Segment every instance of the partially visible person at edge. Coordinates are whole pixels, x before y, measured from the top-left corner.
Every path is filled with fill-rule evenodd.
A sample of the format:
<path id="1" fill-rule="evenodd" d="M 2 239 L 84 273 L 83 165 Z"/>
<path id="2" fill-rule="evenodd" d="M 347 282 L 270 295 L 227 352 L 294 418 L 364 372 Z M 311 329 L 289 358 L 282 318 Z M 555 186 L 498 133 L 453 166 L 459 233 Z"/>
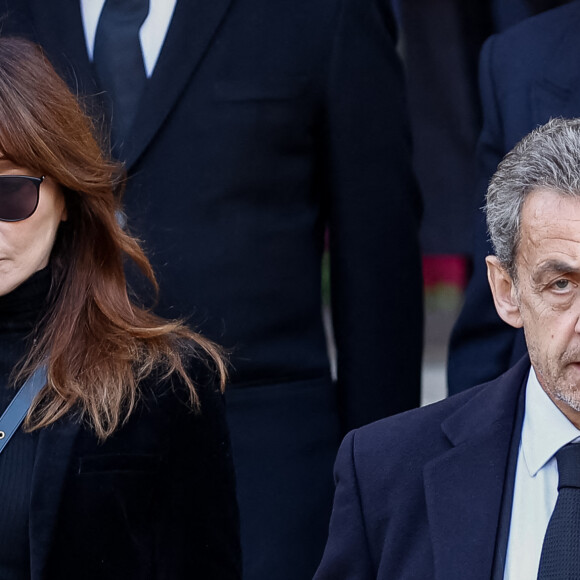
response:
<path id="1" fill-rule="evenodd" d="M 477 148 L 478 177 L 472 204 L 473 208 L 471 258 L 473 269 L 462 309 L 453 329 L 449 347 L 448 374 L 448 390 L 450 395 L 496 378 L 517 362 L 527 352 L 523 331 L 505 324 L 496 311 L 489 286 L 485 258 L 494 252 L 488 236 L 485 217 L 481 209 L 489 181 L 503 157 L 518 141 L 535 128 L 558 116 L 573 118 L 580 116 L 580 37 L 577 33 L 580 22 L 580 2 L 576 1 L 528 19 L 487 40 L 481 52 L 479 75 L 483 125 Z M 534 11 L 552 2 L 528 2 Z M 506 16 L 516 5 L 505 2 Z"/>
<path id="2" fill-rule="evenodd" d="M 0 39 L 0 380 L 0 413 L 9 405 L 18 387 L 40 367 L 46 368 L 46 383 L 31 405 L 24 422 L 0 454 L 0 578 L 6 579 L 64 580 L 70 578 L 99 579 L 231 579 L 240 577 L 239 533 L 233 471 L 221 393 L 225 380 L 225 366 L 218 347 L 178 322 L 164 320 L 132 302 L 126 286 L 124 263 L 133 262 L 155 286 L 154 274 L 136 239 L 123 230 L 116 219 L 123 180 L 121 167 L 104 156 L 93 135 L 91 124 L 62 80 L 34 44 L 19 39 Z"/>

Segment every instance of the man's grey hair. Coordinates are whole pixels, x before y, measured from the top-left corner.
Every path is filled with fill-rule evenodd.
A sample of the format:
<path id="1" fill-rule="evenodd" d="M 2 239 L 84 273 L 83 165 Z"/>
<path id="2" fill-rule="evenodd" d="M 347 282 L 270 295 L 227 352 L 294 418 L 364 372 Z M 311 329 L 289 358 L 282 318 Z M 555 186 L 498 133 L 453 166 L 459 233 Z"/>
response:
<path id="1" fill-rule="evenodd" d="M 487 193 L 485 210 L 489 235 L 496 255 L 502 265 L 515 280 L 515 260 L 520 240 L 520 221 L 523 204 L 528 194 L 539 189 L 547 189 L 567 196 L 580 197 L 580 119 L 569 119 L 555 118 L 534 130 L 520 141 L 502 160 L 490 182 Z"/>

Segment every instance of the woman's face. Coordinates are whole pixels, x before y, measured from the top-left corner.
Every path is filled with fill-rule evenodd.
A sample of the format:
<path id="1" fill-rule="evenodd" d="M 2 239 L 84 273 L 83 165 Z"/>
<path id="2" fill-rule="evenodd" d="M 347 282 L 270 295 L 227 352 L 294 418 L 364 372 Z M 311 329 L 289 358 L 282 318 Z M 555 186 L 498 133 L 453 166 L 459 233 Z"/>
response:
<path id="1" fill-rule="evenodd" d="M 60 222 L 66 219 L 66 212 L 64 196 L 57 184 L 49 178 L 45 178 L 40 187 L 39 202 L 36 210 L 31 216 L 24 220 L 16 222 L 10 222 L 0 221 L 0 296 L 8 294 L 35 273 L 47 265 Z M 6 158 L 0 157 L 0 175 L 27 175 L 35 177 L 39 176 L 24 168 L 17 166 Z"/>

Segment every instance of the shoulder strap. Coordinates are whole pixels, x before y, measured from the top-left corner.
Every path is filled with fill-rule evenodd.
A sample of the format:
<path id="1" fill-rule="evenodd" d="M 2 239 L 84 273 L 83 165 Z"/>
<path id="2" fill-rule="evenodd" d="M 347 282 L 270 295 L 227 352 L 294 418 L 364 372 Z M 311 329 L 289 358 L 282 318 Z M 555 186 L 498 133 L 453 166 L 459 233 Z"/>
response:
<path id="1" fill-rule="evenodd" d="M 33 373 L 19 390 L 14 397 L 0 418 L 0 454 L 11 438 L 23 421 L 35 397 L 46 384 L 46 370 L 45 366 L 41 366 Z"/>

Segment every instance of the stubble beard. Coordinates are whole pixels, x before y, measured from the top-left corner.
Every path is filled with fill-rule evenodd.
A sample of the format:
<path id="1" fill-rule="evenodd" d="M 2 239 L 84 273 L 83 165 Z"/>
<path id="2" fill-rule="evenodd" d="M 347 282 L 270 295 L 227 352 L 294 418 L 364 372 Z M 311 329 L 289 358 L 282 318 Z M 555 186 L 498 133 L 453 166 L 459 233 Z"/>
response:
<path id="1" fill-rule="evenodd" d="M 542 387 L 549 396 L 554 400 L 560 401 L 575 411 L 580 413 L 580 384 L 566 377 L 566 371 L 570 362 L 580 361 L 580 353 L 576 352 L 572 353 L 565 353 L 556 362 L 552 361 L 548 361 L 546 365 L 537 365 L 533 363 L 535 358 L 534 353 L 530 349 L 530 357 L 539 382 Z"/>

